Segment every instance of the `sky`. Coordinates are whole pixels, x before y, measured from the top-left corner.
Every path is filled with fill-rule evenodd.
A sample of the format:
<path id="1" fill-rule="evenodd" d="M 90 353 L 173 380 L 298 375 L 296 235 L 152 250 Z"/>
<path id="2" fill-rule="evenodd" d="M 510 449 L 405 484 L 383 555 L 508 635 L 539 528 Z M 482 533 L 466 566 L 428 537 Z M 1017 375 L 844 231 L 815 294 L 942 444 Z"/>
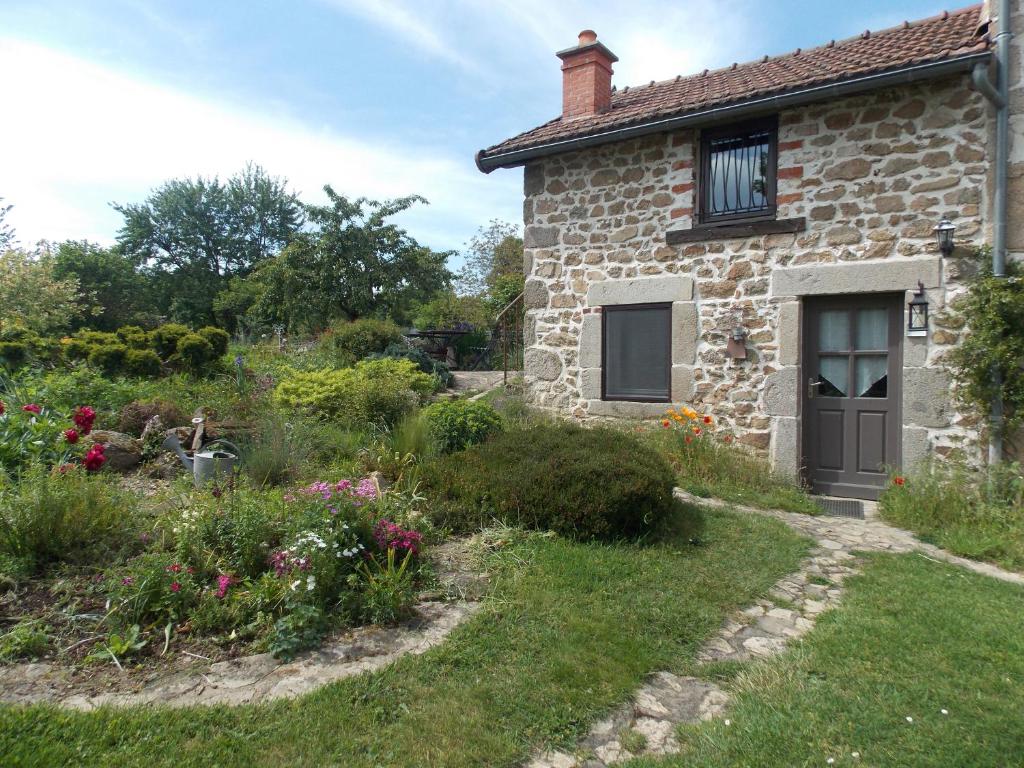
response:
<path id="1" fill-rule="evenodd" d="M 321 202 L 324 183 L 349 196 L 385 199 L 418 193 L 431 203 L 402 214 L 401 222 L 418 241 L 439 250 L 461 249 L 478 228 L 492 219 L 521 223 L 522 171 L 517 169 L 481 174 L 474 165 L 474 152 L 559 115 L 562 78 L 555 52 L 575 44 L 579 30 L 590 27 L 619 58 L 613 81 L 619 88 L 807 47 L 941 12 L 939 0 L 775 0 L 769 3 L 740 0 L 631 0 L 274 0 L 0 0 L 0 197 L 14 206 L 7 218 L 23 244 L 72 239 L 112 244 L 122 219 L 109 204 L 140 201 L 167 179 L 232 174 L 252 161 L 289 182 L 305 201 Z"/>

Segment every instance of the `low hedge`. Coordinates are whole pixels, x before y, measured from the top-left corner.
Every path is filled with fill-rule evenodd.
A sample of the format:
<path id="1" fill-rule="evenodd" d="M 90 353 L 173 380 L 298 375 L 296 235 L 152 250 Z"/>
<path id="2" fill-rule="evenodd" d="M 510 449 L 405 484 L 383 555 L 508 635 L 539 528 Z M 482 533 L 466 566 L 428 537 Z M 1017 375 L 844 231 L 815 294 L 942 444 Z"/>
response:
<path id="1" fill-rule="evenodd" d="M 482 442 L 494 433 L 501 431 L 503 424 L 500 414 L 489 404 L 481 401 L 460 400 L 439 401 L 424 409 L 422 415 L 429 435 L 442 453 L 453 453 Z"/>
<path id="2" fill-rule="evenodd" d="M 471 532 L 498 520 L 506 524 L 551 531 L 580 540 L 607 540 L 632 539 L 652 533 L 673 518 L 694 536 L 699 528 L 698 513 L 682 506 L 673 496 L 674 472 L 665 459 L 630 435 L 610 428 L 586 428 L 570 423 L 553 423 L 507 431 L 467 450 L 428 462 L 422 469 L 423 488 L 432 502 L 432 514 L 437 524 L 457 532 Z"/>

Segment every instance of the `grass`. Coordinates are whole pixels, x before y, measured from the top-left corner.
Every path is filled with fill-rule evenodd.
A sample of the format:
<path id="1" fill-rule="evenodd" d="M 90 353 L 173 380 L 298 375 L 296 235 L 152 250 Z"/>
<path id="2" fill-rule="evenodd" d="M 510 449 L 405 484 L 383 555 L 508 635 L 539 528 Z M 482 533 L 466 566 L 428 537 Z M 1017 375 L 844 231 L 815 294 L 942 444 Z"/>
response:
<path id="1" fill-rule="evenodd" d="M 985 471 L 976 471 L 955 462 L 937 462 L 905 477 L 902 485 L 892 484 L 880 498 L 880 511 L 884 520 L 913 531 L 922 539 L 962 556 L 994 563 L 1010 570 L 1024 571 L 1024 478 L 1019 464 L 1007 464 Z"/>
<path id="2" fill-rule="evenodd" d="M 1020 728 L 1024 692 L 1024 589 L 914 555 L 873 555 L 864 574 L 851 580 L 841 608 L 824 614 L 803 644 L 780 658 L 745 666 L 731 683 L 737 693 L 727 715 L 730 726 L 719 720 L 681 730 L 684 752 L 674 758 L 636 760 L 631 766 L 718 768 L 722 766 L 824 766 L 830 757 L 834 766 L 970 766 L 974 767 L 1020 765 L 1024 757 L 1024 729 Z"/>
<path id="3" fill-rule="evenodd" d="M 820 514 L 820 509 L 797 481 L 773 471 L 765 460 L 751 454 L 734 443 L 729 443 L 710 432 L 714 427 L 702 427 L 702 433 L 699 437 L 692 434 L 691 429 L 671 423 L 671 428 L 656 428 L 642 433 L 665 457 L 677 471 L 679 486 L 697 496 L 717 498 L 737 504 L 766 508 L 781 509 L 811 515 Z"/>
<path id="4" fill-rule="evenodd" d="M 492 555 L 494 591 L 482 611 L 441 646 L 420 657 L 408 657 L 382 672 L 329 685 L 299 700 L 252 707 L 170 711 L 157 708 L 76 713 L 42 706 L 4 709 L 0 715 L 0 751 L 7 766 L 47 765 L 300 766 L 509 766 L 523 760 L 537 747 L 571 745 L 594 719 L 629 696 L 647 674 L 660 669 L 682 669 L 730 611 L 751 602 L 781 576 L 794 570 L 807 544 L 776 521 L 709 512 L 702 547 L 671 539 L 651 546 L 577 544 L 550 536 L 530 536 Z"/>

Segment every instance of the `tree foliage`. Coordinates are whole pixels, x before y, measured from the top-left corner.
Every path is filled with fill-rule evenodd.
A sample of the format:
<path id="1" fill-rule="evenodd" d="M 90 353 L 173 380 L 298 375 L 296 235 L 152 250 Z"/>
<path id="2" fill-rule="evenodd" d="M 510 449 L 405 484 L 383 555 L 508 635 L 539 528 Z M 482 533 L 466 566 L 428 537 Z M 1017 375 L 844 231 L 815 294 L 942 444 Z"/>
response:
<path id="1" fill-rule="evenodd" d="M 73 326 L 77 328 L 88 319 L 89 327 L 97 330 L 112 331 L 129 324 L 155 325 L 155 313 L 147 311 L 149 286 L 144 276 L 137 271 L 132 261 L 117 250 L 84 241 L 66 241 L 58 246 L 54 258 L 54 277 L 59 280 L 75 279 L 82 292 L 98 305 L 99 311 L 94 315 L 78 318 Z"/>
<path id="2" fill-rule="evenodd" d="M 214 321 L 213 305 L 216 295 L 227 287 L 232 276 L 244 275 L 279 252 L 303 225 L 302 207 L 294 193 L 289 191 L 285 180 L 270 176 L 259 166 L 251 165 L 225 182 L 204 178 L 172 180 L 157 189 L 141 204 L 115 204 L 114 208 L 124 216 L 124 223 L 118 234 L 118 243 L 124 253 L 151 274 L 156 288 L 156 299 L 160 312 L 174 319 L 195 324 Z"/>
<path id="3" fill-rule="evenodd" d="M 14 246 L 16 242 L 14 229 L 6 222 L 7 215 L 13 206 L 9 204 L 7 205 L 2 205 L 3 199 L 4 198 L 0 197 L 0 253 Z"/>
<path id="4" fill-rule="evenodd" d="M 523 243 L 518 226 L 495 219 L 486 226 L 481 227 L 467 245 L 467 249 L 464 255 L 465 264 L 458 276 L 458 287 L 460 292 L 479 295 L 490 291 L 503 276 L 516 276 L 521 283 L 523 276 Z"/>
<path id="5" fill-rule="evenodd" d="M 947 358 L 957 382 L 957 395 L 965 405 L 979 408 L 987 415 L 995 399 L 1001 396 L 1006 416 L 1004 434 L 1011 433 L 1024 422 L 1024 269 L 1016 262 L 1008 262 L 1006 278 L 998 278 L 992 275 L 990 268 L 985 268 L 970 283 L 968 292 L 953 303 L 954 309 L 967 319 L 969 331 L 959 345 L 950 352 Z M 997 371 L 1002 375 L 998 379 L 992 374 Z"/>
<path id="6" fill-rule="evenodd" d="M 18 249 L 9 249 L 0 256 L 0 328 L 19 326 L 44 336 L 67 331 L 74 321 L 90 312 L 90 304 L 81 293 L 77 280 L 73 277 L 60 279 L 56 276 L 54 258 L 46 249 L 33 253 Z"/>
<path id="7" fill-rule="evenodd" d="M 330 204 L 304 206 L 310 227 L 301 233 L 276 257 L 267 261 L 252 276 L 262 287 L 249 295 L 258 296 L 251 313 L 267 322 L 281 322 L 291 329 L 319 330 L 340 319 L 354 319 L 366 316 L 387 316 L 400 321 L 405 319 L 412 306 L 447 286 L 452 278 L 445 264 L 449 255 L 420 245 L 404 230 L 388 219 L 424 199 L 414 196 L 381 202 L 360 198 L 353 201 L 337 193 L 329 185 L 324 188 Z"/>

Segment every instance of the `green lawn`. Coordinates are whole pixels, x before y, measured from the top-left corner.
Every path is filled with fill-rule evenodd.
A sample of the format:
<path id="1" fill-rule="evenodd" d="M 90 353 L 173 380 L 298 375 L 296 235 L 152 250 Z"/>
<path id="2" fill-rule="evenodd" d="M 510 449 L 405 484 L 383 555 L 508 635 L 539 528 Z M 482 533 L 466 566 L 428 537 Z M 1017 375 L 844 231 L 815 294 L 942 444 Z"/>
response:
<path id="1" fill-rule="evenodd" d="M 498 552 L 494 592 L 485 609 L 438 648 L 421 657 L 408 658 L 383 672 L 331 685 L 302 699 L 258 707 L 179 710 L 151 709 L 80 714 L 41 707 L 0 709 L 0 753 L 3 765 L 236 766 L 511 766 L 526 758 L 537 746 L 569 746 L 605 711 L 628 698 L 649 672 L 687 666 L 704 640 L 716 630 L 727 612 L 750 603 L 781 576 L 794 570 L 807 545 L 776 521 L 710 512 L 701 547 L 674 540 L 651 546 L 584 545 L 536 536 Z"/>
<path id="2" fill-rule="evenodd" d="M 826 614 L 801 647 L 778 659 L 741 668 L 733 683 L 738 694 L 728 714 L 729 727 L 722 720 L 682 730 L 686 750 L 681 756 L 660 761 L 638 760 L 632 766 L 825 766 L 831 757 L 835 766 L 1020 766 L 1024 759 L 1024 589 L 910 554 L 898 556 L 874 555 L 865 574 L 852 580 L 842 608 Z"/>

